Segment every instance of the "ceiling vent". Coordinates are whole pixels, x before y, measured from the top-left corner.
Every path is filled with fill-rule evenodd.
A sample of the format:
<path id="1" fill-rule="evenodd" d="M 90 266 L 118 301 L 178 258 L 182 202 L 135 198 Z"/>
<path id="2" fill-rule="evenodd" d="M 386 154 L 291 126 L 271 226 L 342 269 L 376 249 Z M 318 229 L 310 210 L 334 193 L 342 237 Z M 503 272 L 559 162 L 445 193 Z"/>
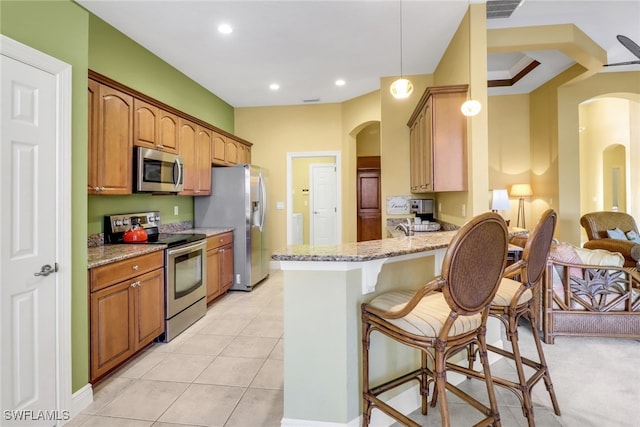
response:
<path id="1" fill-rule="evenodd" d="M 524 0 L 487 0 L 487 19 L 496 19 L 509 18 L 515 10 Z"/>

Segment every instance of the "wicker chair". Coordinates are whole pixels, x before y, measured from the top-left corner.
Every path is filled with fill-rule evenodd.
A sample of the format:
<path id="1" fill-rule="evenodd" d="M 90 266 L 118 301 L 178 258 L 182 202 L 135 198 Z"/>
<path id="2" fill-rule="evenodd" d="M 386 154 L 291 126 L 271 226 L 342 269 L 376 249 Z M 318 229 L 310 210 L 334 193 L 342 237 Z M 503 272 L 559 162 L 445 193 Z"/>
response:
<path id="1" fill-rule="evenodd" d="M 363 426 L 368 426 L 373 408 L 377 408 L 404 425 L 415 427 L 420 425 L 379 399 L 379 395 L 398 386 L 414 380 L 419 384 L 422 401 L 422 414 L 427 414 L 429 387 L 434 382 L 434 399 L 439 396 L 442 426 L 450 426 L 450 420 L 446 389 L 468 402 L 485 415 L 484 419 L 476 425 L 485 425 L 501 426 L 487 355 L 485 335 L 489 304 L 493 299 L 505 267 L 508 242 L 506 224 L 500 216 L 494 213 L 485 213 L 475 217 L 461 227 L 450 243 L 443 261 L 441 275 L 416 291 L 395 291 L 382 294 L 361 306 L 363 350 Z M 372 388 L 369 382 L 369 363 L 370 339 L 373 331 L 377 331 L 398 342 L 421 350 L 421 367 L 377 386 Z M 450 354 L 473 343 L 479 347 L 489 401 L 489 407 L 447 382 L 446 377 L 446 361 Z"/>
<path id="2" fill-rule="evenodd" d="M 521 260 L 507 267 L 505 274 L 490 308 L 489 315 L 498 318 L 504 324 L 507 338 L 511 345 L 511 351 L 489 345 L 487 349 L 514 361 L 518 379 L 514 381 L 504 378 L 493 376 L 494 383 L 510 390 L 520 399 L 523 412 L 530 427 L 535 426 L 531 390 L 542 379 L 549 393 L 555 414 L 561 414 L 538 333 L 539 304 L 537 302 L 558 216 L 550 209 L 544 212 L 526 241 Z M 523 357 L 520 351 L 518 340 L 518 325 L 521 318 L 526 318 L 530 322 L 537 351 L 538 361 Z M 475 378 L 485 378 L 481 372 L 472 370 L 475 352 L 469 351 L 469 369 L 451 364 L 451 369 Z M 524 368 L 529 367 L 527 376 Z"/>
<path id="3" fill-rule="evenodd" d="M 601 212 L 593 212 L 585 214 L 581 217 L 580 222 L 587 234 L 588 240 L 584 245 L 585 248 L 592 249 L 603 249 L 608 251 L 621 253 L 625 259 L 625 266 L 630 267 L 635 267 L 640 259 L 640 244 L 634 242 L 630 240 L 617 239 L 609 238 L 607 231 L 618 228 L 625 233 L 632 230 L 638 233 L 638 229 L 635 220 L 631 215 L 621 212 L 615 212 L 603 211 Z"/>
<path id="4" fill-rule="evenodd" d="M 624 258 L 618 253 L 613 253 L 603 250 L 589 250 L 564 243 L 552 249 L 544 277 L 543 308 L 543 338 L 546 343 L 553 344 L 556 336 L 590 336 L 640 339 L 640 276 L 635 268 L 623 267 Z"/>

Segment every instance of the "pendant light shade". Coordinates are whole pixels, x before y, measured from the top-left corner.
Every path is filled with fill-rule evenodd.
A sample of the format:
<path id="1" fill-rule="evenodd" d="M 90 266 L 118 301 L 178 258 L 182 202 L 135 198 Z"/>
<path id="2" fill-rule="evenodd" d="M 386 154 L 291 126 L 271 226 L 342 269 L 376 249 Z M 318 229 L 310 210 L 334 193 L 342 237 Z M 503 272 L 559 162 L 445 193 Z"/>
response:
<path id="1" fill-rule="evenodd" d="M 403 61 L 402 42 L 402 35 L 403 31 L 402 26 L 402 1 L 400 0 L 399 4 L 400 8 L 399 14 L 400 20 L 400 78 L 396 80 L 392 83 L 390 87 L 390 91 L 393 97 L 397 99 L 402 99 L 406 98 L 411 95 L 413 90 L 413 86 L 411 82 L 403 77 L 402 66 Z"/>
<path id="2" fill-rule="evenodd" d="M 463 115 L 468 116 L 474 116 L 478 114 L 481 110 L 482 107 L 480 102 L 476 100 L 472 99 L 471 99 L 464 102 L 461 107 L 461 111 Z"/>
<path id="3" fill-rule="evenodd" d="M 411 94 L 413 90 L 413 86 L 411 82 L 407 79 L 403 78 L 399 78 L 392 83 L 390 87 L 390 91 L 393 97 L 399 99 L 407 98 Z"/>

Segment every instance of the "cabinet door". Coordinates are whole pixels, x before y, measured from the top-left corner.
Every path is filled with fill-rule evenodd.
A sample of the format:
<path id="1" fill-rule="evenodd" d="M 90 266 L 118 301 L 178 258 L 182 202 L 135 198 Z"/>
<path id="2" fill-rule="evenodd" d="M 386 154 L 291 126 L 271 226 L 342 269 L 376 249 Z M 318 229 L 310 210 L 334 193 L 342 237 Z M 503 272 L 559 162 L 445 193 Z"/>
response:
<path id="1" fill-rule="evenodd" d="M 99 89 L 100 85 L 96 81 L 88 80 L 88 135 L 89 139 L 88 144 L 88 194 L 97 194 L 99 191 L 99 164 L 100 160 L 99 156 L 98 137 L 98 114 L 99 116 L 98 105 Z"/>
<path id="2" fill-rule="evenodd" d="M 215 248 L 207 250 L 207 302 L 209 303 L 212 301 L 222 293 L 220 279 L 221 275 L 220 264 L 220 253 L 219 248 Z"/>
<path id="3" fill-rule="evenodd" d="M 159 109 L 158 134 L 158 148 L 163 151 L 176 154 L 179 152 L 179 121 L 178 116 L 166 111 Z"/>
<path id="4" fill-rule="evenodd" d="M 420 148 L 421 160 L 420 189 L 428 192 L 435 191 L 433 176 L 433 158 L 434 160 L 432 143 L 433 133 L 433 123 L 432 118 L 434 113 L 433 108 L 433 98 L 429 98 L 426 103 L 424 112 L 420 120 L 421 146 Z"/>
<path id="5" fill-rule="evenodd" d="M 133 109 L 133 97 L 104 85 L 97 85 L 98 96 L 93 95 L 93 111 L 90 115 L 90 119 L 95 127 L 89 146 L 89 166 L 93 169 L 88 176 L 96 181 L 89 183 L 90 193 L 95 194 L 132 194 L 132 155 Z"/>
<path id="6" fill-rule="evenodd" d="M 136 281 L 132 291 L 135 299 L 134 307 L 135 343 L 135 351 L 147 345 L 164 332 L 164 284 L 163 269 L 158 269 L 140 276 L 136 277 Z"/>
<path id="7" fill-rule="evenodd" d="M 225 153 L 225 157 L 226 163 L 231 165 L 238 164 L 238 146 L 239 144 L 235 141 L 227 137 L 226 144 Z"/>
<path id="8" fill-rule="evenodd" d="M 460 111 L 460 106 L 466 98 L 466 93 L 455 92 L 433 95 L 432 127 L 431 131 L 432 137 L 433 173 L 433 191 L 467 191 L 467 180 L 466 126 L 466 119 Z"/>
<path id="9" fill-rule="evenodd" d="M 195 193 L 198 196 L 206 196 L 211 194 L 211 176 L 212 172 L 211 155 L 211 131 L 198 125 L 196 136 L 196 140 L 195 145 L 196 149 L 197 179 L 197 187 Z"/>
<path id="10" fill-rule="evenodd" d="M 91 355 L 91 376 L 92 381 L 100 377 L 116 366 L 123 362 L 135 351 L 134 325 L 133 313 L 132 282 L 127 281 L 96 292 L 91 294 L 91 305 L 90 309 L 91 329 L 90 343 Z"/>
<path id="11" fill-rule="evenodd" d="M 196 151 L 196 131 L 197 125 L 184 119 L 180 119 L 180 141 L 179 143 L 184 164 L 183 177 L 184 188 L 180 195 L 195 195 L 197 176 Z"/>
<path id="12" fill-rule="evenodd" d="M 211 160 L 213 164 L 218 165 L 225 165 L 226 163 L 225 151 L 226 147 L 226 139 L 223 135 L 213 132 L 212 135 L 212 156 Z"/>
<path id="13" fill-rule="evenodd" d="M 234 269 L 233 244 L 229 244 L 220 248 L 220 263 L 221 285 L 223 292 L 228 290 L 232 286 L 233 282 L 234 274 Z"/>
<path id="14" fill-rule="evenodd" d="M 134 118 L 134 137 L 133 146 L 141 146 L 146 148 L 157 149 L 158 139 L 158 127 L 159 113 L 158 108 L 139 99 L 134 99 L 134 109 L 135 113 Z"/>

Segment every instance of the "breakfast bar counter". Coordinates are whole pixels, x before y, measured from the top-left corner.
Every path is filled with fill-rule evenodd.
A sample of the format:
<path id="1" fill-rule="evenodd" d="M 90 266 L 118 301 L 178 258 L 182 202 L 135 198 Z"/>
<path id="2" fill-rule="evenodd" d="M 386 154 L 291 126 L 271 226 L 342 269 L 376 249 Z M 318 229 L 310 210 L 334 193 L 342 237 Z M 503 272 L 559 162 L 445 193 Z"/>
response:
<path id="1" fill-rule="evenodd" d="M 439 274 L 446 249 L 457 231 L 442 231 L 364 242 L 326 246 L 294 245 L 275 252 L 271 258 L 280 262 L 284 280 L 284 415 L 282 426 L 298 425 L 358 426 L 361 410 L 361 338 L 360 305 L 381 293 L 397 289 L 417 289 Z M 387 340 L 379 334 L 374 334 L 371 345 L 376 350 L 371 352 L 370 377 L 373 383 L 383 380 L 382 371 L 385 375 L 412 370 L 421 363 L 418 351 Z M 416 390 L 409 385 L 391 398 L 403 405 L 416 409 L 419 401 Z M 488 325 L 487 342 L 502 347 L 499 321 Z M 377 425 L 376 417 L 383 417 L 375 410 L 372 425 Z"/>

